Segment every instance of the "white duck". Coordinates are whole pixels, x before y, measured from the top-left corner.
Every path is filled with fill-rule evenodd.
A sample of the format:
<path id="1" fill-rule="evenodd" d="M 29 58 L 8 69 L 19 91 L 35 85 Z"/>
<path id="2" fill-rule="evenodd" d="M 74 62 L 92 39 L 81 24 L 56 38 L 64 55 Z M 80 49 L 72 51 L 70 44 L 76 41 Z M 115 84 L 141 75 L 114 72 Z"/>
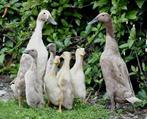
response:
<path id="1" fill-rule="evenodd" d="M 28 105 L 32 107 L 43 107 L 44 101 L 41 93 L 40 92 L 39 88 L 38 87 L 39 83 L 38 85 L 38 80 L 39 80 L 37 76 L 37 50 L 33 49 L 31 51 L 31 49 L 29 50 L 25 50 L 25 53 L 30 55 L 30 58 L 31 62 L 30 66 L 27 71 L 25 75 L 25 84 L 26 100 Z"/>
<path id="2" fill-rule="evenodd" d="M 107 13 L 101 13 L 98 15 L 90 22 L 88 23 L 90 24 L 94 23 L 98 21 L 103 22 L 106 28 L 106 42 L 104 51 L 101 56 L 100 61 L 100 63 L 103 75 L 105 81 L 106 87 L 107 92 L 111 100 L 111 109 L 114 109 L 115 107 L 115 103 L 118 102 L 123 102 L 127 100 L 128 101 L 131 103 L 137 102 L 140 101 L 138 98 L 136 98 L 134 93 L 130 79 L 128 70 L 126 65 L 119 52 L 119 50 L 117 42 L 116 42 L 114 33 L 113 28 L 111 16 Z"/>
<path id="3" fill-rule="evenodd" d="M 47 93 L 48 99 L 48 103 L 50 102 L 55 105 L 57 106 L 58 104 L 59 108 L 59 112 L 63 111 L 61 109 L 61 107 L 63 103 L 63 92 L 59 85 L 58 86 L 58 81 L 56 76 L 57 74 L 58 65 L 60 64 L 60 57 L 58 56 L 56 56 L 53 61 L 52 66 L 50 71 L 49 69 L 49 71 L 45 77 L 44 81 L 45 85 L 45 88 Z"/>
<path id="4" fill-rule="evenodd" d="M 48 22 L 54 24 L 52 25 L 57 25 L 57 24 L 52 17 L 49 11 L 45 10 L 42 10 L 39 14 L 38 16 L 35 30 L 31 37 L 31 39 L 30 39 L 28 44 L 26 48 L 26 50 L 32 49 L 36 49 L 38 53 L 37 61 L 37 65 L 38 79 L 43 80 L 43 75 L 44 75 L 47 62 L 48 56 L 48 52 L 43 42 L 42 37 L 42 30 L 44 23 L 48 21 Z M 43 86 L 43 82 L 39 82 L 41 83 L 39 84 Z M 40 88 L 41 92 L 43 92 L 41 87 L 41 90 Z"/>
<path id="5" fill-rule="evenodd" d="M 83 100 L 84 101 L 86 97 L 86 92 L 85 79 L 85 75 L 83 69 L 83 58 L 85 54 L 85 49 L 83 48 L 78 48 L 76 51 L 76 61 L 74 65 L 71 69 L 70 71 L 71 73 L 72 79 L 72 83 L 74 92 L 74 96 L 79 98 Z"/>
<path id="6" fill-rule="evenodd" d="M 23 54 L 20 60 L 20 64 L 19 69 L 17 74 L 17 78 L 16 76 L 15 80 L 12 81 L 11 88 L 13 90 L 14 94 L 15 97 L 18 98 L 19 106 L 21 106 L 22 101 L 25 96 L 25 79 L 24 78 L 25 74 L 30 66 L 31 63 L 29 62 L 31 62 L 30 57 L 28 54 Z"/>
<path id="7" fill-rule="evenodd" d="M 71 80 L 72 76 L 71 78 L 70 68 L 70 64 L 71 56 L 70 52 L 62 52 L 64 53 L 60 56 L 64 59 L 64 62 L 61 68 L 57 74 L 58 83 L 61 88 L 63 92 L 63 98 L 64 96 L 63 101 L 63 106 L 68 109 L 72 109 L 74 96 L 73 91 L 72 82 L 71 84 Z"/>

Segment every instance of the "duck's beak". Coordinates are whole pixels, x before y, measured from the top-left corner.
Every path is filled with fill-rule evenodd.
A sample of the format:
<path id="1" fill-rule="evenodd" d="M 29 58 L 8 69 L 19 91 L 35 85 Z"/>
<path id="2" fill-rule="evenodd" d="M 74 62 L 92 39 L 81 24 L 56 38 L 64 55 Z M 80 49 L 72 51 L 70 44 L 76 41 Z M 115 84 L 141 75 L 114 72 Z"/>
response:
<path id="1" fill-rule="evenodd" d="M 63 58 L 63 54 L 58 57 Z"/>
<path id="2" fill-rule="evenodd" d="M 51 43 L 46 46 L 46 47 L 48 51 L 51 45 Z"/>
<path id="3" fill-rule="evenodd" d="M 48 20 L 48 22 L 54 25 L 57 25 L 57 22 L 52 18 L 54 17 L 49 17 Z"/>
<path id="4" fill-rule="evenodd" d="M 98 18 L 96 16 L 93 20 L 88 23 L 90 25 L 94 23 L 98 22 Z"/>
<path id="5" fill-rule="evenodd" d="M 54 61 L 55 64 L 60 64 L 60 58 L 58 61 Z"/>
<path id="6" fill-rule="evenodd" d="M 56 45 L 54 43 L 50 43 L 47 47 L 47 51 L 48 50 L 53 53 L 56 54 Z"/>
<path id="7" fill-rule="evenodd" d="M 86 54 L 85 50 L 82 55 L 84 56 Z"/>
<path id="8" fill-rule="evenodd" d="M 81 56 L 84 56 L 86 54 L 85 49 L 82 53 L 81 51 Z"/>

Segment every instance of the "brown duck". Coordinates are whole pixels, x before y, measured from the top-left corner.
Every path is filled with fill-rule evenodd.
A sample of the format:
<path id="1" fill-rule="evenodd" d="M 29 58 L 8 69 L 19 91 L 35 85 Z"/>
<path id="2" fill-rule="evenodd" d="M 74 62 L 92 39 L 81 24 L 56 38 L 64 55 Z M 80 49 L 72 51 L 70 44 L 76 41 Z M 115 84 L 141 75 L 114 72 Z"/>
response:
<path id="1" fill-rule="evenodd" d="M 126 64 L 122 58 L 120 54 L 117 42 L 116 42 L 114 33 L 113 28 L 111 16 L 107 13 L 100 13 L 90 22 L 88 23 L 91 24 L 99 21 L 102 22 L 103 22 L 106 28 L 106 41 L 104 50 L 100 58 L 100 64 L 105 82 L 106 86 L 106 89 L 111 101 L 111 109 L 113 109 L 115 108 L 115 104 L 116 102 L 121 103 L 127 101 L 131 103 L 134 103 L 140 101 L 138 98 L 136 98 L 131 84 L 128 70 Z"/>

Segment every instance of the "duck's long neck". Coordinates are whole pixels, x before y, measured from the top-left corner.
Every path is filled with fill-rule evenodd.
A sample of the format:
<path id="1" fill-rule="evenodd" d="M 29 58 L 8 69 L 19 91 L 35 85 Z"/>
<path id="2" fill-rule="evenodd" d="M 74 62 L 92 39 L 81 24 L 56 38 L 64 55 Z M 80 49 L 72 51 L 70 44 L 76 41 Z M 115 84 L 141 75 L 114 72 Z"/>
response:
<path id="1" fill-rule="evenodd" d="M 52 62 L 53 61 L 55 57 L 55 53 L 51 52 L 50 53 L 49 62 Z"/>
<path id="2" fill-rule="evenodd" d="M 70 59 L 64 59 L 63 68 L 64 69 L 70 69 Z"/>
<path id="3" fill-rule="evenodd" d="M 106 39 L 105 50 L 109 50 L 114 52 L 117 53 L 119 52 L 118 47 L 118 45 L 115 39 L 114 30 L 113 31 L 112 19 L 110 22 L 106 23 L 105 22 L 106 32 Z"/>
<path id="4" fill-rule="evenodd" d="M 110 22 L 106 23 L 105 22 L 106 31 L 106 35 L 110 35 L 113 39 L 115 37 L 112 23 L 112 19 Z"/>
<path id="5" fill-rule="evenodd" d="M 44 24 L 45 23 L 39 20 L 37 20 L 36 26 L 34 31 L 30 42 L 33 42 L 34 45 L 34 42 L 39 42 L 41 45 L 43 42 L 43 41 L 39 39 L 42 39 L 42 29 Z"/>
<path id="6" fill-rule="evenodd" d="M 55 53 L 51 52 L 50 51 L 50 56 L 48 62 L 47 61 L 46 73 L 50 72 L 51 69 L 53 64 L 53 61 L 55 57 Z"/>
<path id="7" fill-rule="evenodd" d="M 41 48 L 40 47 L 37 46 L 43 46 L 44 48 L 44 44 L 42 38 L 42 30 L 44 23 L 38 20 L 37 20 L 35 29 L 32 35 L 30 40 L 29 41 L 28 46 L 27 44 L 27 49 L 31 49 L 32 47 L 38 47 L 37 49 L 36 49 L 38 52 L 39 50 L 38 48 Z"/>
<path id="8" fill-rule="evenodd" d="M 75 63 L 73 67 L 73 69 L 78 70 L 76 69 L 81 69 L 82 71 L 83 67 L 83 56 L 81 56 L 78 54 L 76 54 L 76 59 Z"/>
<path id="9" fill-rule="evenodd" d="M 57 72 L 57 66 L 54 62 L 53 64 L 49 73 L 50 73 L 50 75 L 56 76 Z"/>
<path id="10" fill-rule="evenodd" d="M 35 32 L 40 33 L 42 33 L 42 29 L 43 29 L 44 22 L 43 22 L 39 20 L 37 20 L 36 25 Z"/>

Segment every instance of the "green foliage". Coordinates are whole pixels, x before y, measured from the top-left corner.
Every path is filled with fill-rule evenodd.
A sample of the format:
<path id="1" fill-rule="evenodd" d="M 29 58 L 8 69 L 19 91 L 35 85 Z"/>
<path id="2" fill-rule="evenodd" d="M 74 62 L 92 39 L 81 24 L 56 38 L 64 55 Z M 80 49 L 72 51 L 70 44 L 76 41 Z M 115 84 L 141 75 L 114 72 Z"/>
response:
<path id="1" fill-rule="evenodd" d="M 81 104 L 77 102 L 72 110 L 63 110 L 63 112 L 61 113 L 57 112 L 57 110 L 58 109 L 49 107 L 49 108 L 36 109 L 24 107 L 25 108 L 19 108 L 17 103 L 13 101 L 7 102 L 1 102 L 0 100 L 0 118 L 5 119 L 108 119 L 109 117 L 110 112 L 101 105 L 92 105 L 94 106 L 87 104 Z"/>
<path id="2" fill-rule="evenodd" d="M 142 88 L 141 91 L 138 92 L 138 96 L 142 101 L 139 105 L 139 106 L 144 107 L 146 104 L 147 106 L 147 88 L 145 89 Z"/>
<path id="3" fill-rule="evenodd" d="M 146 21 L 143 21 L 143 15 L 145 15 L 145 9 L 144 4 L 145 0 L 137 0 L 131 3 L 127 0 L 100 0 L 96 1 L 80 0 L 76 1 L 64 0 L 57 1 L 49 0 L 25 0 L 24 2 L 16 0 L 12 0 L 9 2 L 10 6 L 4 18 L 0 17 L 0 25 L 1 31 L 0 36 L 0 41 L 3 41 L 3 46 L 0 45 L 1 48 L 0 53 L 0 74 L 5 74 L 16 75 L 19 65 L 20 57 L 35 27 L 35 21 L 37 16 L 41 9 L 49 9 L 54 18 L 58 22 L 58 26 L 54 26 L 46 24 L 43 30 L 43 40 L 46 45 L 50 42 L 55 42 L 57 46 L 59 52 L 65 50 L 69 50 L 70 45 L 74 44 L 77 40 L 76 38 L 80 36 L 80 40 L 85 39 L 84 43 L 78 42 L 75 44 L 80 46 L 85 47 L 87 52 L 85 62 L 86 62 L 85 66 L 86 80 L 87 84 L 91 84 L 96 83 L 100 85 L 103 79 L 101 70 L 99 64 L 99 59 L 104 47 L 105 39 L 105 32 L 104 28 L 102 24 L 92 25 L 94 26 L 87 25 L 87 22 L 91 20 L 100 12 L 108 12 L 112 17 L 115 29 L 116 39 L 119 45 L 121 55 L 127 64 L 129 71 L 135 78 L 134 80 L 138 78 L 140 85 L 140 87 L 145 86 L 144 82 L 146 82 L 147 78 L 145 75 L 146 69 L 145 60 L 147 60 L 145 57 L 145 42 L 146 36 L 143 30 L 143 28 L 139 26 Z M 4 0 L 0 0 L 0 15 L 2 16 L 5 8 L 8 4 L 8 1 Z M 75 47 L 70 49 L 71 50 L 75 51 Z"/>

